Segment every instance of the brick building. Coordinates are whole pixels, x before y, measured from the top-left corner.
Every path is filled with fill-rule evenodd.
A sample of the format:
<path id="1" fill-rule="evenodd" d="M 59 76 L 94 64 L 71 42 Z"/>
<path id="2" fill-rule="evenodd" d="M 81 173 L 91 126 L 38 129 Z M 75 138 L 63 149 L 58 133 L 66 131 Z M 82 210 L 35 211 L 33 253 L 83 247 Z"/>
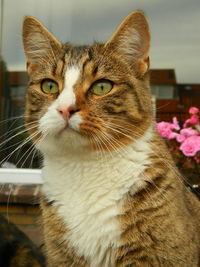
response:
<path id="1" fill-rule="evenodd" d="M 152 92 L 156 97 L 156 117 L 157 121 L 171 121 L 174 116 L 178 117 L 179 122 L 183 123 L 188 117 L 188 111 L 191 106 L 200 107 L 200 84 L 178 84 L 176 80 L 175 70 L 171 69 L 159 69 L 157 70 L 151 70 L 150 73 L 151 88 Z"/>

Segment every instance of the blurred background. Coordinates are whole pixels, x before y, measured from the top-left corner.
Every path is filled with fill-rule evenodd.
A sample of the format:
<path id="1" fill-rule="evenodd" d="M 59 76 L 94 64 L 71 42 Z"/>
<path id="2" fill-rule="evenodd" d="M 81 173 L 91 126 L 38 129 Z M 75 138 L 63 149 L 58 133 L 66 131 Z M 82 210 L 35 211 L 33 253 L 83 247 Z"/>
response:
<path id="1" fill-rule="evenodd" d="M 176 0 L 172 1 L 156 0 L 126 0 L 122 1 L 118 0 L 112 1 L 103 0 L 99 1 L 89 0 L 55 0 L 57 1 L 49 0 L 0 0 L 0 61 L 0 120 L 8 120 L 7 123 L 1 123 L 1 132 L 6 134 L 1 142 L 5 142 L 0 154 L 1 166 L 3 160 L 8 155 L 7 161 L 13 163 L 18 167 L 23 167 L 38 168 L 40 164 L 39 155 L 32 150 L 30 142 L 23 146 L 18 153 L 12 153 L 19 145 L 27 136 L 25 131 L 10 140 L 8 131 L 14 130 L 12 136 L 23 130 L 19 126 L 23 125 L 23 117 L 14 120 L 10 119 L 22 116 L 24 108 L 24 100 L 27 82 L 26 66 L 21 37 L 22 22 L 25 15 L 30 15 L 39 19 L 57 38 L 63 42 L 70 42 L 74 44 L 88 44 L 94 41 L 104 41 L 108 39 L 122 20 L 132 11 L 138 9 L 145 12 L 150 24 L 152 39 L 150 55 L 151 61 L 151 85 L 152 93 L 157 97 L 157 121 L 170 120 L 174 115 L 178 115 L 180 121 L 183 122 L 186 116 L 187 111 L 190 106 L 197 106 L 199 102 L 200 82 L 200 28 L 199 24 L 200 8 L 200 0 Z"/>
<path id="2" fill-rule="evenodd" d="M 62 42 L 70 42 L 74 44 L 88 44 L 95 41 L 104 42 L 109 38 L 124 18 L 131 12 L 138 9 L 144 11 L 150 24 L 152 40 L 150 53 L 151 65 L 150 77 L 152 94 L 155 101 L 157 122 L 163 121 L 169 124 L 161 124 L 166 129 L 172 129 L 172 118 L 176 117 L 181 128 L 189 117 L 196 118 L 196 123 L 185 125 L 196 130 L 195 135 L 199 136 L 200 128 L 198 111 L 194 114 L 187 113 L 191 107 L 199 108 L 200 98 L 200 0 L 115 0 L 111 1 L 103 0 L 17 0 L 0 0 L 0 175 L 2 171 L 1 167 L 12 168 L 28 168 L 33 169 L 41 167 L 41 156 L 34 150 L 31 142 L 26 142 L 27 135 L 23 125 L 23 115 L 26 89 L 28 78 L 26 71 L 26 66 L 21 37 L 22 24 L 24 16 L 29 15 L 36 17 Z M 17 225 L 23 231 L 38 245 L 42 245 L 42 231 L 39 225 L 40 211 L 38 206 L 40 185 L 28 185 L 20 180 L 21 176 L 16 174 L 17 180 L 16 184 L 8 182 L 0 184 L 0 212 Z M 192 156 L 185 155 L 180 149 L 180 143 L 173 139 L 166 138 L 170 150 L 174 156 L 177 165 L 187 178 L 187 183 L 198 185 L 200 181 L 200 172 L 199 167 L 200 157 L 199 152 Z"/>
<path id="3" fill-rule="evenodd" d="M 23 115 L 24 103 L 27 79 L 25 59 L 22 45 L 21 34 L 22 22 L 25 15 L 30 15 L 39 19 L 57 38 L 63 42 L 67 41 L 76 44 L 88 44 L 94 41 L 104 41 L 108 39 L 123 19 L 132 11 L 138 9 L 145 12 L 150 24 L 152 39 L 150 55 L 151 61 L 151 87 L 152 93 L 157 97 L 157 121 L 165 120 L 169 121 L 175 115 L 179 117 L 180 122 L 184 122 L 189 106 L 198 106 L 200 99 L 200 26 L 199 22 L 200 10 L 200 0 L 176 0 L 172 1 L 156 0 L 126 0 L 122 1 L 118 0 L 112 1 L 103 0 L 99 1 L 89 0 L 55 0 L 57 1 L 49 0 L 0 0 L 1 9 L 0 16 L 0 57 L 1 61 L 0 66 L 0 121 L 8 119 L 7 123 L 1 124 L 1 132 L 6 134 L 1 142 L 5 142 L 1 151 L 0 162 L 9 154 L 7 161 L 13 163 L 18 167 L 23 167 L 38 168 L 40 164 L 38 154 L 34 152 L 29 142 L 23 146 L 18 153 L 12 153 L 19 145 L 27 136 L 25 131 L 10 140 L 8 131 L 16 129 L 24 123 L 22 117 L 15 120 L 10 119 Z M 12 132 L 12 136 L 23 130 L 19 127 L 18 130 Z"/>

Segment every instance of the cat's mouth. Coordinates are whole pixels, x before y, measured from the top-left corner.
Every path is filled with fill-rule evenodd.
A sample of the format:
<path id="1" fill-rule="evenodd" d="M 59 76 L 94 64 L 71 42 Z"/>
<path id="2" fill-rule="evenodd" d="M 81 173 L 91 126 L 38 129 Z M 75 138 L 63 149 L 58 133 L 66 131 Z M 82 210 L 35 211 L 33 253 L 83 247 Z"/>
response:
<path id="1" fill-rule="evenodd" d="M 78 133 L 76 130 L 71 127 L 70 127 L 69 123 L 66 123 L 66 125 L 63 129 L 59 130 L 58 134 L 56 135 L 59 136 L 66 133 L 66 134 L 69 133 Z"/>

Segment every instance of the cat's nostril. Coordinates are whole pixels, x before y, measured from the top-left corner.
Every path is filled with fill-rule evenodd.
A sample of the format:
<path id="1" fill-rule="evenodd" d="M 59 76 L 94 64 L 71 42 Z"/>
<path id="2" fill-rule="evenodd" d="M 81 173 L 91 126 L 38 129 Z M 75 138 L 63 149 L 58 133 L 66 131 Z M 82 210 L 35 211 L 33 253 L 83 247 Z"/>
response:
<path id="1" fill-rule="evenodd" d="M 80 110 L 75 107 L 69 107 L 68 109 L 69 115 L 72 115 L 78 111 L 78 110 Z"/>
<path id="2" fill-rule="evenodd" d="M 57 110 L 64 119 L 67 120 L 69 118 L 69 114 L 67 110 L 57 109 Z"/>
<path id="3" fill-rule="evenodd" d="M 76 107 L 73 106 L 68 108 L 69 116 L 70 117 L 75 113 L 81 110 Z"/>
<path id="4" fill-rule="evenodd" d="M 71 106 L 67 108 L 62 109 L 64 108 L 60 108 L 60 110 L 58 107 L 58 111 L 62 116 L 65 120 L 67 120 L 75 113 L 81 110 L 79 109 L 74 106 Z"/>
<path id="5" fill-rule="evenodd" d="M 75 112 L 76 114 L 76 110 L 70 110 L 69 113 L 70 118 Z"/>

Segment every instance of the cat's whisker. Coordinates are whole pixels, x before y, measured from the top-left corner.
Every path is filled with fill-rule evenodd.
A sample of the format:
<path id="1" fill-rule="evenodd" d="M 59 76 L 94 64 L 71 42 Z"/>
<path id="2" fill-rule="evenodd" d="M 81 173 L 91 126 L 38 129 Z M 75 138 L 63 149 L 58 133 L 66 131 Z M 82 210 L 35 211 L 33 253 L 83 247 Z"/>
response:
<path id="1" fill-rule="evenodd" d="M 107 134 L 105 133 L 107 132 L 103 132 L 103 135 L 106 140 L 109 144 L 110 146 L 112 141 L 113 142 L 117 144 L 118 145 L 123 145 L 123 143 L 119 142 L 118 141 L 118 140 L 111 136 Z M 125 156 L 122 152 L 121 150 L 122 148 L 114 147 L 116 146 L 112 143 L 113 148 L 116 153 L 118 153 L 119 157 L 123 158 Z M 123 150 L 123 151 L 126 155 L 128 151 L 124 149 L 123 148 Z M 128 170 L 132 169 L 132 166 L 130 166 L 126 169 Z M 129 175 L 127 175 L 127 179 L 131 178 L 129 176 Z M 141 172 L 142 170 L 142 165 L 141 167 Z M 110 150 L 109 152 L 111 152 Z M 124 179 L 126 179 L 125 177 Z"/>
<path id="2" fill-rule="evenodd" d="M 23 168 L 23 167 L 26 162 L 32 151 L 32 148 L 34 151 L 35 147 L 35 144 L 34 143 L 32 144 L 31 145 L 22 156 L 18 161 L 16 164 L 17 167 L 18 165 L 21 161 L 22 161 L 24 157 L 28 154 L 28 155 L 25 159 L 23 163 L 21 164 L 21 168 Z"/>
<path id="3" fill-rule="evenodd" d="M 17 127 L 14 127 L 15 123 L 17 123 L 17 120 L 15 120 L 11 122 L 11 125 L 10 122 L 5 124 L 6 125 L 2 126 L 6 128 L 2 131 L 6 133 L 0 137 L 4 138 L 2 137 L 5 135 L 7 135 L 5 134 L 11 131 L 9 130 L 14 128 L 14 129 Z M 23 126 L 23 125 L 24 124 L 20 125 Z M 7 127 L 8 125 L 8 129 Z"/>
<path id="4" fill-rule="evenodd" d="M 38 151 L 37 150 L 35 146 L 35 144 L 31 152 L 32 153 L 33 152 L 29 166 L 29 168 L 33 167 L 33 165 L 34 159 Z"/>
<path id="5" fill-rule="evenodd" d="M 18 119 L 22 119 L 27 117 L 29 116 L 22 115 L 20 116 L 13 117 L 3 120 L 0 121 L 0 124 L 9 122 L 13 120 L 17 121 Z"/>
<path id="6" fill-rule="evenodd" d="M 134 139 L 134 137 L 137 138 L 141 138 L 144 133 L 141 130 L 141 129 L 136 126 L 133 125 L 129 123 L 124 124 L 132 128 L 135 128 L 139 133 L 139 134 L 130 129 L 114 123 L 110 122 L 108 122 L 104 123 L 113 129 L 113 130 L 117 132 L 118 130 L 120 134 L 122 134 L 128 138 L 133 141 L 138 141 Z"/>
<path id="7" fill-rule="evenodd" d="M 104 139 L 107 143 L 109 145 L 112 147 L 112 150 L 108 149 L 110 150 L 107 149 L 110 154 L 111 152 L 111 154 L 113 158 L 117 155 L 113 154 L 115 153 L 121 158 L 125 158 L 123 157 L 127 154 L 127 150 L 125 150 L 123 146 L 124 146 L 124 144 L 106 132 L 101 133 L 103 134 Z M 130 166 L 126 169 L 128 170 L 132 168 L 132 166 Z M 104 152 L 105 154 L 105 149 Z M 106 162 L 107 164 L 107 161 Z"/>
<path id="8" fill-rule="evenodd" d="M 24 122 L 23 124 L 16 127 L 14 127 L 14 126 L 20 118 L 20 120 L 21 120 L 25 118 L 25 116 L 17 116 L 19 117 L 14 117 L 1 121 L 0 120 L 0 124 L 5 124 L 2 129 L 2 135 L 1 133 L 0 137 L 2 140 L 5 136 L 9 136 L 12 133 L 16 131 L 17 129 L 24 128 Z M 29 123 L 26 124 L 29 125 Z M 8 129 L 7 127 L 8 124 Z M 11 121 L 11 125 L 10 123 Z M 31 123 L 33 123 L 32 121 Z"/>
<path id="9" fill-rule="evenodd" d="M 36 144 L 38 144 L 42 142 L 45 138 L 47 135 L 46 133 L 46 135 L 42 135 L 36 140 L 35 141 Z M 33 154 L 31 160 L 30 166 L 32 166 L 33 162 L 35 156 L 38 151 L 36 147 L 34 147 L 35 149 Z"/>
<path id="10" fill-rule="evenodd" d="M 102 151 L 104 154 L 106 159 L 106 153 L 109 153 L 113 159 L 115 157 L 112 151 L 112 150 L 109 149 L 110 141 L 106 135 L 105 136 L 105 132 L 99 131 L 99 135 L 97 135 L 97 139 L 98 138 L 100 143 L 102 147 Z M 112 149 L 115 150 L 115 148 Z M 103 147 L 104 145 L 104 149 Z"/>
<path id="11" fill-rule="evenodd" d="M 151 145 L 151 146 L 156 149 L 152 152 L 155 154 L 160 157 L 161 156 L 163 156 L 164 159 L 163 160 L 164 165 L 167 165 L 168 164 L 168 167 L 173 168 L 175 175 L 176 173 L 178 178 L 180 176 L 178 170 L 170 165 L 170 164 L 166 163 L 165 156 L 162 151 L 159 151 L 159 153 L 157 153 L 154 151 L 158 149 L 157 148 L 152 142 Z M 133 137 L 124 133 L 123 131 L 120 131 L 121 134 L 134 141 Z M 141 136 L 135 133 L 129 129 L 125 129 L 127 130 L 131 133 L 130 134 L 136 135 L 139 139 Z M 117 130 L 113 128 L 112 130 L 114 131 L 118 131 Z M 113 123 L 113 126 L 118 127 L 118 125 L 114 125 Z M 137 143 L 137 140 L 136 141 Z M 161 159 L 162 161 L 162 158 Z"/>
<path id="12" fill-rule="evenodd" d="M 15 146 L 22 143 L 21 139 L 20 141 L 9 146 L 7 146 L 4 148 L 0 150 L 2 152 L 8 150 L 13 147 L 17 147 Z"/>
<path id="13" fill-rule="evenodd" d="M 0 162 L 0 165 L 7 160 L 10 159 L 10 158 L 15 152 L 21 148 L 27 143 L 31 140 L 32 140 L 32 138 L 38 135 L 38 132 L 34 133 L 28 137 L 15 149 L 8 155 Z"/>
<path id="14" fill-rule="evenodd" d="M 108 123 L 105 123 L 104 125 L 106 128 L 111 130 L 112 131 L 116 132 L 125 136 L 129 138 L 130 140 L 130 137 L 122 132 L 123 131 L 120 131 L 115 128 L 109 126 Z M 118 141 L 120 145 L 125 145 L 123 143 Z"/>
<path id="15" fill-rule="evenodd" d="M 31 145 L 28 149 L 28 152 L 32 146 L 34 146 L 36 141 L 34 141 L 34 143 L 33 140 L 36 136 L 37 139 L 37 135 L 39 135 L 38 140 L 40 137 L 40 131 L 38 130 L 35 132 L 31 134 L 33 135 L 30 135 L 26 138 L 22 144 L 22 145 L 19 150 L 17 154 L 17 158 L 19 154 L 19 153 L 23 146 L 24 146 L 28 143 L 31 142 L 33 142 L 32 144 Z M 20 160 L 27 154 L 27 150 L 23 155 L 21 159 Z"/>
<path id="16" fill-rule="evenodd" d="M 111 146 L 112 150 L 108 148 L 110 147 L 106 146 L 107 150 L 111 155 L 113 158 L 115 157 L 113 152 L 116 151 L 117 147 L 113 144 L 111 140 L 108 136 L 109 135 L 104 134 L 106 133 L 104 132 L 101 133 L 102 141 L 103 139 L 105 143 L 106 142 L 107 145 Z"/>
<path id="17" fill-rule="evenodd" d="M 102 132 L 99 131 L 100 135 L 96 137 L 98 138 L 100 143 L 102 143 L 102 147 L 103 146 L 107 149 L 105 150 L 109 152 L 107 153 L 111 153 L 112 158 L 113 156 L 107 145 L 108 143 L 106 139 L 105 141 L 104 135 L 103 137 Z M 104 151 L 104 148 L 102 148 L 103 150 L 101 151 Z"/>
<path id="18" fill-rule="evenodd" d="M 155 148 L 152 153 L 153 153 L 158 157 L 159 157 L 164 166 L 168 166 L 167 167 L 172 169 L 177 178 L 182 182 L 184 181 L 187 185 L 188 183 L 185 177 L 184 176 L 180 177 L 180 175 L 178 169 L 167 162 L 166 163 L 165 157 L 165 153 L 164 155 L 162 151 L 155 152 L 157 151 L 157 148 L 152 142 L 151 145 L 154 149 Z M 121 131 L 119 131 L 116 129 L 112 127 L 109 128 L 114 131 L 116 131 L 120 133 L 130 139 L 134 141 L 134 139 L 133 137 L 129 135 L 124 133 L 123 130 L 127 129 L 126 130 L 131 134 L 135 135 L 139 138 L 141 137 L 140 135 L 135 133 L 129 129 L 124 128 L 120 127 Z M 109 127 L 107 124 L 109 124 L 115 126 L 116 128 L 120 125 L 116 125 L 112 123 L 107 123 L 106 122 L 107 127 Z M 134 127 L 138 129 L 136 126 Z M 136 141 L 137 143 L 137 140 Z"/>
<path id="19" fill-rule="evenodd" d="M 32 161 L 33 163 L 34 156 L 37 151 L 36 146 L 35 148 L 35 144 L 36 143 L 43 138 L 40 136 L 39 136 L 37 140 L 35 140 L 35 143 L 32 144 L 29 149 L 28 149 L 24 155 L 20 160 L 22 160 L 26 153 L 27 155 L 27 152 L 29 152 L 27 156 L 24 160 L 23 164 L 20 166 L 23 167 L 27 160 L 30 156 L 33 152 L 33 154 L 30 162 L 30 168 L 32 165 Z"/>
<path id="20" fill-rule="evenodd" d="M 103 149 L 103 143 L 106 148 L 107 146 L 107 145 L 102 139 L 99 135 L 95 135 L 95 141 L 97 142 L 99 149 L 99 150 L 101 154 L 101 161 L 103 169 L 102 167 L 103 170 L 105 166 L 106 165 L 109 169 L 109 166 L 107 160 L 107 153 L 111 152 L 110 151 L 105 151 L 104 147 Z M 108 150 L 108 148 L 106 149 Z"/>
<path id="21" fill-rule="evenodd" d="M 121 153 L 121 157 L 124 157 L 127 153 L 128 152 L 125 148 L 125 143 L 122 142 L 117 139 L 113 136 L 109 135 L 109 137 L 117 146 L 117 148 L 116 148 L 119 153 Z M 122 132 L 118 130 L 113 128 L 114 127 L 109 127 L 107 123 L 105 123 L 104 126 L 105 127 L 108 129 L 123 135 L 123 133 Z M 107 134 L 106 132 L 103 134 Z"/>
<path id="22" fill-rule="evenodd" d="M 16 137 L 23 133 L 28 132 L 26 131 L 31 130 L 37 127 L 37 125 L 34 125 L 34 126 L 27 128 L 26 128 L 19 132 L 14 135 L 13 135 L 5 140 L 1 143 L 0 142 L 0 147 L 3 146 L 3 145 L 11 140 Z"/>
<path id="23" fill-rule="evenodd" d="M 9 187 L 11 187 L 9 192 L 8 195 L 6 206 L 6 216 L 9 223 L 9 205 L 10 199 L 13 189 L 14 185 L 13 184 L 9 184 Z"/>
<path id="24" fill-rule="evenodd" d="M 134 122 L 128 122 L 123 120 L 119 118 L 118 119 L 114 118 L 112 118 L 112 121 L 107 121 L 105 122 L 111 125 L 119 127 L 123 129 L 125 129 L 129 131 L 129 129 L 132 133 L 132 130 L 128 128 L 124 127 L 125 126 L 132 128 L 134 128 L 140 133 L 141 133 L 142 136 L 144 132 L 145 131 L 140 130 L 142 129 L 137 126 L 132 123 Z M 122 124 L 122 125 L 114 123 L 113 121 L 115 121 L 119 123 L 120 121 Z"/>
<path id="25" fill-rule="evenodd" d="M 147 174 L 146 173 L 142 179 L 148 183 L 149 183 L 154 186 L 159 193 L 162 198 L 163 198 L 164 202 L 164 203 L 168 205 L 169 204 L 175 207 L 176 209 L 176 205 L 172 202 L 174 201 L 169 201 L 169 200 L 166 195 L 167 193 L 167 191 L 165 191 L 165 188 L 162 188 L 162 191 L 160 187 L 157 186 L 159 185 L 156 185 L 155 181 Z M 144 188 L 146 189 L 147 190 L 148 190 L 148 186 Z"/>
<path id="26" fill-rule="evenodd" d="M 39 144 L 40 143 L 44 140 L 47 135 L 48 134 L 42 135 L 41 133 L 41 137 L 40 135 L 36 141 L 35 139 L 34 150 L 33 148 L 34 152 L 35 153 L 33 153 L 31 161 L 30 166 L 32 166 L 34 157 L 35 157 L 35 155 L 37 152 L 38 151 L 35 145 L 35 144 Z"/>
<path id="27" fill-rule="evenodd" d="M 104 133 L 112 143 L 115 143 L 115 151 L 118 152 L 121 157 L 124 157 L 127 153 L 127 151 L 124 147 L 125 144 L 117 139 L 113 136 L 109 134 L 106 132 L 104 132 Z"/>
<path id="28" fill-rule="evenodd" d="M 6 137 L 4 136 L 8 136 L 8 137 L 12 134 L 14 134 L 12 133 L 17 131 L 15 130 L 20 130 L 18 129 L 23 128 L 25 131 L 25 126 L 23 125 L 21 125 L 9 131 L 6 131 L 6 133 L 0 136 L 2 138 Z M 28 126 L 35 123 L 36 122 L 31 122 L 26 125 Z"/>
<path id="29" fill-rule="evenodd" d="M 101 143 L 100 143 L 97 135 L 91 133 L 92 140 L 91 144 L 93 145 L 94 144 L 96 148 L 97 152 L 98 153 L 99 151 L 100 158 L 100 162 L 103 163 L 103 153 L 101 145 Z M 97 157 L 98 155 L 97 153 Z"/>
<path id="30" fill-rule="evenodd" d="M 21 143 L 21 145 L 17 146 L 16 150 L 17 149 L 18 150 L 16 154 L 17 159 L 18 157 L 20 152 L 23 146 L 30 141 L 31 141 L 31 136 L 33 135 L 29 136 L 31 135 L 28 136 L 22 141 L 18 143 Z M 27 127 L 24 129 L 27 130 L 23 133 L 26 133 L 26 131 L 35 129 L 37 126 L 38 125 L 33 125 L 35 126 Z"/>

